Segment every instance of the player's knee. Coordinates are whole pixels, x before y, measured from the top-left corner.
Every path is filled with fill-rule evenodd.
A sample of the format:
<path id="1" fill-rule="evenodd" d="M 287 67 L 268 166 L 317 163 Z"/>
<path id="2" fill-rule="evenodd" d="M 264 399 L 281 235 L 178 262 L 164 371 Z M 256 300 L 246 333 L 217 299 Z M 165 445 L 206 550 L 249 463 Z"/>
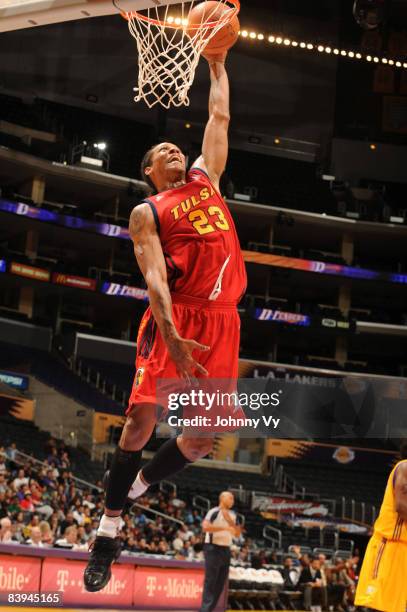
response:
<path id="1" fill-rule="evenodd" d="M 120 447 L 124 450 L 129 450 L 134 451 L 143 449 L 147 443 L 151 436 L 155 423 L 154 415 L 149 415 L 142 412 L 144 411 L 132 411 L 127 417 L 122 433 L 120 441 Z"/>
<path id="2" fill-rule="evenodd" d="M 204 457 L 210 453 L 213 447 L 213 439 L 201 438 L 195 439 L 183 439 L 181 449 L 183 453 L 189 461 L 194 462 L 199 459 Z"/>

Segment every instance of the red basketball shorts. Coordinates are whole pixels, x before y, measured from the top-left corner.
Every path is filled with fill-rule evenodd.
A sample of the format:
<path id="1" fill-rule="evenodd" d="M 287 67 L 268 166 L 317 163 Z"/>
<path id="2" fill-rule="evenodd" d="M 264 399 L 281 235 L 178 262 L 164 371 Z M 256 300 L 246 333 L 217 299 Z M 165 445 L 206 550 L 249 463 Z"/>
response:
<path id="1" fill-rule="evenodd" d="M 203 380 L 218 379 L 230 380 L 229 388 L 236 387 L 238 375 L 238 364 L 240 337 L 240 318 L 235 304 L 201 299 L 173 294 L 173 319 L 176 328 L 181 337 L 193 340 L 210 347 L 209 351 L 194 351 L 193 356 L 209 373 Z M 157 327 L 150 308 L 147 308 L 139 328 L 137 343 L 136 374 L 134 380 L 127 413 L 134 404 L 147 403 L 157 405 L 156 384 L 158 379 L 180 379 L 175 366 L 170 357 L 166 346 Z M 197 378 L 204 378 L 199 373 L 195 373 Z M 237 410 L 231 406 L 230 413 Z"/>

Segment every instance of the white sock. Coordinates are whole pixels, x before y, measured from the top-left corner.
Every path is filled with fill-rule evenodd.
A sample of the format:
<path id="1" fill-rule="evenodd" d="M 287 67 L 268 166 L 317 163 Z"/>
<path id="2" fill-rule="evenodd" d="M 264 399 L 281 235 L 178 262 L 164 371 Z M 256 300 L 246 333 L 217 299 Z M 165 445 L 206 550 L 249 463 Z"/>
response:
<path id="1" fill-rule="evenodd" d="M 128 498 L 132 500 L 134 500 L 143 495 L 148 488 L 148 487 L 141 478 L 140 473 L 141 475 L 141 470 L 140 470 L 137 475 L 137 476 L 132 485 L 128 494 Z"/>
<path id="2" fill-rule="evenodd" d="M 121 516 L 114 517 L 110 517 L 105 514 L 103 514 L 97 531 L 97 535 L 105 537 L 116 538 L 121 528 L 122 520 Z"/>

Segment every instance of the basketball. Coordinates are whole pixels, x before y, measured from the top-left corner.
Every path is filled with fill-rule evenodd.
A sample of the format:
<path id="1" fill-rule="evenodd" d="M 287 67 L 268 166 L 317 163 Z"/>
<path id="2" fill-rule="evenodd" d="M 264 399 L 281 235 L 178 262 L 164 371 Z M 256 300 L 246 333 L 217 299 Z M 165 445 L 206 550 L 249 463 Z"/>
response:
<path id="1" fill-rule="evenodd" d="M 236 42 L 239 35 L 240 23 L 236 14 L 232 19 L 221 28 L 210 40 L 204 51 L 207 54 L 215 55 L 229 50 Z M 215 22 L 221 19 L 224 14 L 231 9 L 226 5 L 215 0 L 208 0 L 207 2 L 203 2 L 192 9 L 189 16 L 188 23 L 189 26 L 198 26 L 206 22 Z M 193 37 L 196 30 L 192 28 L 188 30 L 188 34 Z M 212 29 L 209 28 L 205 38 L 211 37 Z"/>

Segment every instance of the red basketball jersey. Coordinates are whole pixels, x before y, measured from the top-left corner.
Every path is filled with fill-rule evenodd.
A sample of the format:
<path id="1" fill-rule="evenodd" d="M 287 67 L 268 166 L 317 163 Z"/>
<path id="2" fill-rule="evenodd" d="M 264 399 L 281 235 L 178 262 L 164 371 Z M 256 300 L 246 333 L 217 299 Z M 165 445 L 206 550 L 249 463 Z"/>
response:
<path id="1" fill-rule="evenodd" d="M 245 267 L 235 226 L 230 212 L 224 200 L 213 186 L 205 172 L 194 167 L 188 172 L 186 185 L 160 193 L 145 200 L 152 208 L 166 261 L 169 287 L 172 292 L 198 298 L 237 303 L 245 292 L 247 281 Z"/>

